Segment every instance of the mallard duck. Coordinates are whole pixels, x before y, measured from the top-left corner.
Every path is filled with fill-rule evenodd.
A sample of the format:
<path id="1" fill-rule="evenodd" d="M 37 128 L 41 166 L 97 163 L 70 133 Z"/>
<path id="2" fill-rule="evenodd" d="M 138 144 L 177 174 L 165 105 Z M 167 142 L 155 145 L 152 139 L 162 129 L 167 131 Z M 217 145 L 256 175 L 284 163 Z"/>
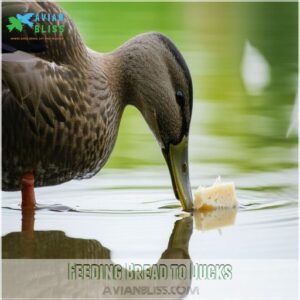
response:
<path id="1" fill-rule="evenodd" d="M 34 187 L 56 185 L 74 179 L 88 178 L 96 174 L 106 163 L 114 147 L 122 114 L 126 105 L 134 105 L 142 114 L 158 142 L 169 168 L 176 197 L 180 200 L 184 209 L 189 211 L 192 207 L 192 201 L 188 165 L 188 139 L 192 110 L 192 82 L 189 70 L 183 57 L 168 37 L 156 32 L 141 34 L 131 39 L 114 51 L 104 54 L 93 51 L 85 46 L 74 23 L 60 7 L 51 2 L 3 2 L 3 11 L 2 98 L 2 168 L 2 188 L 6 191 L 22 190 L 22 207 L 35 207 Z M 27 24 L 22 24 L 22 31 L 8 29 L 10 16 L 23 15 L 33 14 L 29 21 L 50 29 L 50 33 L 37 32 Z M 41 21 L 43 13 L 49 16 L 63 14 L 63 19 Z M 53 25 L 58 26 L 64 24 L 63 33 L 58 30 L 54 33 Z M 40 20 L 33 20 L 38 13 Z M 17 36 L 26 38 L 17 40 Z"/>

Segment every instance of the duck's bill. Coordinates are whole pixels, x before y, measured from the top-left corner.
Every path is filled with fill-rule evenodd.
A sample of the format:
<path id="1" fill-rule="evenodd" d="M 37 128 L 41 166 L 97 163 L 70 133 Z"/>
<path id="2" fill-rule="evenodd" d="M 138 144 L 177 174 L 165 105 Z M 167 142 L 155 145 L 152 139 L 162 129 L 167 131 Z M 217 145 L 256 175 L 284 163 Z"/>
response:
<path id="1" fill-rule="evenodd" d="M 168 149 L 163 149 L 163 153 L 169 168 L 170 173 L 173 187 L 176 198 L 179 199 L 184 210 L 191 211 L 193 207 L 192 195 L 191 190 L 189 176 L 188 153 L 188 139 L 185 135 L 180 142 L 176 145 L 170 144 Z"/>

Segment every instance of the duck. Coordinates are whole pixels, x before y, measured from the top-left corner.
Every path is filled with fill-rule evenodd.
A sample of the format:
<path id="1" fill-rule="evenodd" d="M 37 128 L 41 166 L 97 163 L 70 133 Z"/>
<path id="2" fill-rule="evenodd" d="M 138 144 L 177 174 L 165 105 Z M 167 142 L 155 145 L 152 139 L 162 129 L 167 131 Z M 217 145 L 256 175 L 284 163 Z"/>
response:
<path id="1" fill-rule="evenodd" d="M 140 111 L 158 143 L 168 167 L 175 196 L 180 200 L 183 210 L 191 210 L 193 205 L 189 175 L 188 152 L 189 131 L 192 113 L 193 99 L 192 80 L 189 69 L 181 53 L 169 38 L 159 32 L 149 32 L 140 34 L 132 38 L 116 49 L 108 53 L 100 53 L 90 49 L 85 45 L 74 23 L 64 10 L 52 2 L 4 2 L 2 9 L 3 32 L 2 55 L 2 190 L 7 191 L 21 191 L 21 208 L 36 208 L 35 188 L 61 184 L 74 179 L 90 178 L 99 172 L 108 160 L 115 144 L 122 115 L 127 105 L 132 105 Z M 34 14 L 28 21 L 35 23 L 33 27 L 23 24 L 22 30 L 6 30 L 11 16 L 30 14 Z M 35 21 L 34 16 L 43 13 L 50 15 L 59 15 L 64 17 Z M 46 28 L 52 28 L 49 33 L 35 32 L 34 27 L 43 23 Z"/>

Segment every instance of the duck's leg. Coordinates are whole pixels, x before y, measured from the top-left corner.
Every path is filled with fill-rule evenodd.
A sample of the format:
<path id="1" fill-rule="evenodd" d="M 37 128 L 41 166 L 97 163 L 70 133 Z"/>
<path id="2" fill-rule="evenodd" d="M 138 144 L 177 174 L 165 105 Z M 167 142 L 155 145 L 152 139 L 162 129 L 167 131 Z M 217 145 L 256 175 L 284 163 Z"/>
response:
<path id="1" fill-rule="evenodd" d="M 22 209 L 27 208 L 34 209 L 36 204 L 35 198 L 34 187 L 34 176 L 32 172 L 26 172 L 28 173 L 24 173 L 21 179 L 21 183 L 22 201 Z"/>
<path id="2" fill-rule="evenodd" d="M 27 208 L 23 208 L 22 211 L 22 231 L 25 237 L 28 238 L 33 238 L 34 236 L 34 220 L 35 210 L 33 209 Z"/>

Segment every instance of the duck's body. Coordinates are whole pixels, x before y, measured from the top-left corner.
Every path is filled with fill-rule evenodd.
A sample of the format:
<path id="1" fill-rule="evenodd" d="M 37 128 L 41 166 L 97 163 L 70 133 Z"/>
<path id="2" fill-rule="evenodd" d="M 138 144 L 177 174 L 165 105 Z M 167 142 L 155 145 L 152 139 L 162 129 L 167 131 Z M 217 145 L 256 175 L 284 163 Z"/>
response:
<path id="1" fill-rule="evenodd" d="M 2 120 L 3 140 L 2 159 L 3 163 L 2 184 L 3 189 L 9 191 L 21 189 L 21 179 L 23 173 L 34 172 L 35 186 L 55 185 L 75 178 L 79 179 L 89 177 L 98 172 L 107 160 L 113 148 L 115 142 L 124 104 L 115 93 L 113 84 L 109 82 L 109 77 L 114 68 L 110 56 L 101 55 L 85 47 L 73 23 L 64 13 L 64 22 L 65 30 L 62 41 L 54 41 L 44 42 L 39 45 L 42 51 L 27 54 L 31 51 L 16 51 L 3 55 L 4 60 L 3 64 L 2 109 Z M 63 11 L 52 3 L 43 2 L 39 3 L 19 3 L 13 12 L 18 13 L 20 8 L 35 12 L 44 11 L 58 14 Z M 5 4 L 4 9 L 8 10 L 13 4 Z"/>
<path id="2" fill-rule="evenodd" d="M 53 69 L 42 60 L 35 58 L 33 62 L 27 62 L 30 74 L 34 74 L 37 69 L 38 76 L 32 80 L 42 89 L 35 92 L 40 93 L 39 97 L 21 99 L 17 99 L 7 84 L 3 84 L 2 124 L 3 136 L 3 190 L 19 190 L 21 186 L 20 179 L 23 173 L 33 171 L 35 176 L 35 186 L 41 186 L 58 184 L 74 178 L 78 179 L 90 177 L 100 170 L 107 160 L 114 146 L 120 121 L 124 106 L 120 100 L 114 94 L 113 87 L 109 85 L 108 76 L 101 65 L 101 59 L 93 53 L 88 53 L 88 61 L 84 70 L 74 66 L 62 67 L 62 71 L 57 76 L 57 70 Z M 22 84 L 22 76 L 29 76 L 19 71 L 18 73 L 4 74 L 5 80 L 10 75 L 19 79 L 19 83 Z M 48 81 L 48 90 L 42 91 L 43 81 Z M 45 64 L 43 71 L 39 68 L 39 64 Z M 18 68 L 18 63 L 15 64 L 14 68 Z"/>
<path id="3" fill-rule="evenodd" d="M 16 14 L 36 13 L 64 14 L 64 33 L 51 34 L 51 39 L 31 42 L 13 41 L 10 32 L 4 32 L 4 49 L 2 69 L 3 84 L 2 88 L 2 130 L 3 134 L 2 145 L 2 188 L 7 191 L 22 190 L 22 196 L 33 191 L 33 178 L 35 187 L 59 184 L 74 179 L 87 178 L 97 173 L 106 162 L 115 143 L 123 110 L 127 104 L 132 104 L 140 110 L 161 146 L 169 166 L 176 195 L 186 201 L 190 194 L 189 182 L 178 182 L 188 180 L 187 157 L 187 139 L 192 107 L 192 86 L 188 69 L 180 53 L 167 38 L 157 33 L 144 34 L 136 37 L 109 54 L 101 54 L 88 49 L 84 44 L 73 22 L 58 6 L 49 2 L 3 3 L 3 23 L 7 22 L 7 17 Z M 24 26 L 23 36 L 36 36 L 32 29 Z M 178 161 L 171 161 L 175 151 L 179 156 Z M 45 21 L 52 25 L 60 25 L 59 21 Z M 176 150 L 177 144 L 183 149 Z"/>

